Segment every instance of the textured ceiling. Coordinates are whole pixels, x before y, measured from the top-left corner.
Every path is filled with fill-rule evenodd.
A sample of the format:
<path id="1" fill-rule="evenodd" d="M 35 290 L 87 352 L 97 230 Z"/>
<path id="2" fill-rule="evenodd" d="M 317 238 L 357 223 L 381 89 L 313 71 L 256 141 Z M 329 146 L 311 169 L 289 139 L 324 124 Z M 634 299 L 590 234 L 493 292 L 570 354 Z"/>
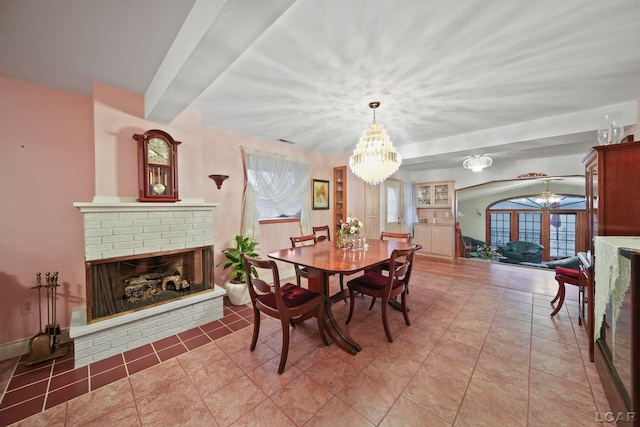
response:
<path id="1" fill-rule="evenodd" d="M 197 0 L 109 0 L 3 0 L 0 4 L 0 75 L 89 96 L 93 80 L 145 94 L 148 119 L 167 123 L 186 107 L 201 109 L 204 125 L 272 141 L 286 139 L 303 148 L 329 154 L 349 153 L 372 118 L 369 101 L 381 101 L 376 115 L 404 157 L 403 170 L 459 166 L 466 155 L 487 153 L 499 161 L 582 153 L 596 142 L 599 115 L 614 108 L 622 110 L 624 124 L 635 124 L 637 100 L 640 96 L 640 4 L 638 0 L 585 1 L 581 0 L 457 0 L 273 0 L 269 2 Z"/>

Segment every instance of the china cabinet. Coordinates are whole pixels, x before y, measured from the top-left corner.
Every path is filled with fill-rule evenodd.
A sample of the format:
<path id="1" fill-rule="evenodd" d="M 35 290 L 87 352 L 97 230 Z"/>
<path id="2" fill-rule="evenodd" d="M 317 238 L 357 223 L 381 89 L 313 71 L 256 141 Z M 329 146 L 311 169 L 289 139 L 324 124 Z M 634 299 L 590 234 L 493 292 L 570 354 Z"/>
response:
<path id="1" fill-rule="evenodd" d="M 416 184 L 416 208 L 446 208 L 452 206 L 454 186 L 452 181 L 448 181 L 444 182 L 438 182 L 422 183 Z"/>
<path id="2" fill-rule="evenodd" d="M 333 167 L 333 187 L 334 189 L 333 200 L 334 230 L 334 234 L 337 233 L 342 222 L 346 219 L 347 207 L 347 190 L 346 167 L 347 166 Z"/>
<path id="3" fill-rule="evenodd" d="M 610 310 L 603 316 L 594 315 L 594 307 L 602 303 L 597 294 L 604 284 L 594 278 L 599 275 L 598 266 L 604 255 L 595 250 L 595 236 L 640 236 L 640 186 L 636 185 L 640 180 L 640 142 L 633 142 L 633 136 L 628 136 L 621 143 L 592 147 L 584 158 L 586 186 L 587 214 L 586 247 L 590 249 L 586 257 L 580 257 L 582 272 L 588 280 L 588 321 L 585 325 L 588 331 L 590 360 L 594 361 L 611 407 L 615 411 L 639 409 L 631 403 L 638 389 L 626 390 L 619 368 L 625 369 L 626 365 L 616 364 L 612 358 L 612 354 L 621 354 L 620 349 L 612 349 L 612 322 Z M 637 284 L 630 286 L 630 293 L 624 296 L 622 311 L 628 310 L 629 316 L 637 316 L 638 304 L 630 304 L 631 299 L 637 298 Z M 620 420 L 619 425 L 638 425 L 637 421 Z M 621 343 L 625 338 L 615 335 L 615 343 Z M 634 353 L 632 363 L 637 365 L 638 353 Z M 638 281 L 637 272 L 631 280 Z M 631 334 L 627 333 L 626 340 L 631 339 Z M 625 328 L 615 328 L 621 333 Z"/>
<path id="4" fill-rule="evenodd" d="M 587 258 L 597 257 L 593 250 L 593 237 L 598 236 L 640 236 L 640 186 L 630 184 L 640 182 L 640 142 L 631 142 L 634 136 L 627 136 L 623 143 L 592 147 L 583 160 L 585 167 L 587 214 L 587 229 L 585 247 L 589 248 L 588 257 L 584 257 L 581 268 L 587 280 L 589 292 L 588 301 L 593 301 L 593 294 L 595 287 L 593 260 L 586 262 Z M 594 331 L 598 329 L 602 319 L 597 319 L 585 323 L 589 337 L 594 337 Z M 594 360 L 594 340 L 590 339 L 589 353 L 591 362 Z M 593 304 L 589 303 L 587 319 L 593 319 Z"/>

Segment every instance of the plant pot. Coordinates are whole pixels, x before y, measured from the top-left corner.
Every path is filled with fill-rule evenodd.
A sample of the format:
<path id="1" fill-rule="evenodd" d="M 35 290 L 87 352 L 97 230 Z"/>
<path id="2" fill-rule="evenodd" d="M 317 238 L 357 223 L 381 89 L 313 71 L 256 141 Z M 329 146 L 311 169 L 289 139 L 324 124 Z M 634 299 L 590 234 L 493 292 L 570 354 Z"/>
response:
<path id="1" fill-rule="evenodd" d="M 234 305 L 243 305 L 247 304 L 251 302 L 250 295 L 248 289 L 248 285 L 245 283 L 235 283 L 227 282 L 225 285 L 225 289 L 230 302 Z"/>

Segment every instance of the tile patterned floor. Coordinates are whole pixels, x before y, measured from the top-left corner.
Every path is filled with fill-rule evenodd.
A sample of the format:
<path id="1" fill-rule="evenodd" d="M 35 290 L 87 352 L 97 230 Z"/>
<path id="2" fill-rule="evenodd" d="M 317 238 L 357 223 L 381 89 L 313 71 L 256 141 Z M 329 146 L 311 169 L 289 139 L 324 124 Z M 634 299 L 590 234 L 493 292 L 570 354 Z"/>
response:
<path id="1" fill-rule="evenodd" d="M 281 341 L 280 324 L 266 317 L 262 322 L 260 340 L 255 352 L 248 351 L 252 330 L 251 307 L 226 306 L 223 319 L 84 367 L 73 370 L 73 348 L 68 356 L 28 368 L 23 357 L 0 362 L 0 426 L 15 425 L 73 426 L 78 425 L 228 426 L 251 425 L 278 426 L 556 426 L 582 426 L 605 425 L 600 415 L 610 410 L 593 364 L 589 362 L 586 331 L 577 322 L 577 303 L 570 298 L 556 318 L 549 318 L 551 299 L 557 288 L 552 272 L 464 260 L 455 263 L 439 262 L 420 257 L 414 270 L 409 298 L 411 326 L 405 326 L 400 312 L 389 312 L 394 343 L 387 342 L 382 328 L 379 303 L 368 312 L 369 301 L 357 296 L 353 321 L 346 328 L 364 349 L 354 357 L 332 346 L 322 346 L 313 320 L 293 328 L 287 367 L 282 375 L 277 375 Z M 349 304 L 337 303 L 333 311 L 341 323 L 346 319 Z"/>

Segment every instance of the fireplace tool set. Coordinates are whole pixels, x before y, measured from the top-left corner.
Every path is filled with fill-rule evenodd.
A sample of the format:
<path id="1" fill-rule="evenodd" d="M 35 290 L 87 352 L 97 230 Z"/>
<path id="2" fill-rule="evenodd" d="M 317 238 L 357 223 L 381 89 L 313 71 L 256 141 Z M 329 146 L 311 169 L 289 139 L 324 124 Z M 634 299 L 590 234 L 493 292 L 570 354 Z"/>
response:
<path id="1" fill-rule="evenodd" d="M 47 272 L 45 275 L 45 284 L 41 284 L 41 273 L 36 273 L 36 285 L 32 289 L 38 289 L 38 300 L 39 320 L 40 330 L 30 341 L 30 353 L 26 365 L 28 366 L 66 355 L 68 351 L 68 347 L 58 347 L 59 343 L 57 337 L 60 333 L 60 327 L 56 320 L 56 302 L 58 282 L 58 272 L 51 273 Z M 42 310 L 41 289 L 46 288 L 47 310 L 47 322 L 42 330 Z"/>

